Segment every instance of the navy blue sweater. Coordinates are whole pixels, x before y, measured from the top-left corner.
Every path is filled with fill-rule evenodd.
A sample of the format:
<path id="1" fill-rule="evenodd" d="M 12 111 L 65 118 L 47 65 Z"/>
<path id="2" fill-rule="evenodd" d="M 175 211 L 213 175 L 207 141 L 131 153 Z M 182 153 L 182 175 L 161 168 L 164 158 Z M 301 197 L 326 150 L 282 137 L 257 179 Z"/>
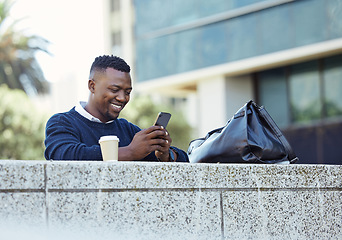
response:
<path id="1" fill-rule="evenodd" d="M 82 116 L 73 107 L 69 112 L 54 114 L 46 124 L 45 155 L 46 160 L 97 160 L 102 161 L 102 157 L 99 143 L 98 142 L 101 136 L 112 135 L 118 136 L 119 140 L 119 147 L 129 146 L 135 134 L 141 130 L 140 128 L 124 119 L 117 119 L 110 123 L 105 124 L 91 121 Z M 188 162 L 188 155 L 183 151 L 174 147 L 178 154 L 177 162 Z M 158 161 L 153 151 L 152 153 L 143 159 L 133 159 L 131 160 L 152 161 Z"/>

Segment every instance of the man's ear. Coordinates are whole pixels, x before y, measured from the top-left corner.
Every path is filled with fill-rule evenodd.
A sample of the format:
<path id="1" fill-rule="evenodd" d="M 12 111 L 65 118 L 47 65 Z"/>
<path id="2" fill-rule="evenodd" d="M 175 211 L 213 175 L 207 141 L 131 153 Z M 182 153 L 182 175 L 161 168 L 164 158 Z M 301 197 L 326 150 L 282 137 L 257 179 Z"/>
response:
<path id="1" fill-rule="evenodd" d="M 95 88 L 95 81 L 91 79 L 89 79 L 88 82 L 88 88 L 92 94 L 93 92 L 94 94 Z"/>

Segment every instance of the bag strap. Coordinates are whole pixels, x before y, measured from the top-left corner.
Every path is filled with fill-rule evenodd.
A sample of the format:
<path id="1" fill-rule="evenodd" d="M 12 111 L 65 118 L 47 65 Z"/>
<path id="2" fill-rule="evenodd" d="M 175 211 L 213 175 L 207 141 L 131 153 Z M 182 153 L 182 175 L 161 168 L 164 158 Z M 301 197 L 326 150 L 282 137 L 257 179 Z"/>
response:
<path id="1" fill-rule="evenodd" d="M 275 133 L 283 145 L 285 149 L 288 154 L 288 156 L 290 163 L 294 163 L 299 160 L 289 143 L 275 122 L 269 114 L 264 107 L 260 107 L 253 102 L 253 105 L 258 109 L 260 113 L 272 128 Z"/>

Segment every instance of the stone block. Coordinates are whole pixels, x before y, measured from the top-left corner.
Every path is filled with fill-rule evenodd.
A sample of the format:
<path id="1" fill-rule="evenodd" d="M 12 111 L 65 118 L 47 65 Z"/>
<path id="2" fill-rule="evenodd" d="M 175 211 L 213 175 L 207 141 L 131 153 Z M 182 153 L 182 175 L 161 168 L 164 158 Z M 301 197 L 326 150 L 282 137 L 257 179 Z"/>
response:
<path id="1" fill-rule="evenodd" d="M 21 189 L 19 190 L 28 189 L 40 189 L 45 190 L 45 174 L 44 170 L 46 161 L 34 161 L 12 160 L 0 160 L 0 189 L 8 190 L 9 189 Z"/>
<path id="2" fill-rule="evenodd" d="M 0 223 L 3 224 L 15 226 L 38 226 L 45 227 L 46 221 L 46 203 L 45 192 L 10 192 L 0 192 Z"/>
<path id="3" fill-rule="evenodd" d="M 329 191 L 317 192 L 309 190 L 294 190 L 278 191 L 271 190 L 261 191 L 228 191 L 223 193 L 223 201 L 224 233 L 225 239 L 241 239 L 241 235 L 248 239 L 331 239 L 333 236 L 338 238 L 342 236 L 342 215 L 341 200 L 342 194 L 338 191 Z"/>

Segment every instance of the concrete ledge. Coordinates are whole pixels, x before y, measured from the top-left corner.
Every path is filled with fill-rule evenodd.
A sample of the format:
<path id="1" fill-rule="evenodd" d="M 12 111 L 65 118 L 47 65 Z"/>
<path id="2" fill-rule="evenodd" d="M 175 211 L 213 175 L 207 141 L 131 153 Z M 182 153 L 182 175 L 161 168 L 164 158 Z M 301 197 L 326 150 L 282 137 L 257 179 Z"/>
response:
<path id="1" fill-rule="evenodd" d="M 28 239 L 39 239 L 42 235 L 52 239 L 119 239 L 299 239 L 342 239 L 342 165 L 261 165 L 158 163 L 126 162 L 67 162 L 0 160 L 0 231 L 14 239 L 22 239 L 21 233 Z"/>

